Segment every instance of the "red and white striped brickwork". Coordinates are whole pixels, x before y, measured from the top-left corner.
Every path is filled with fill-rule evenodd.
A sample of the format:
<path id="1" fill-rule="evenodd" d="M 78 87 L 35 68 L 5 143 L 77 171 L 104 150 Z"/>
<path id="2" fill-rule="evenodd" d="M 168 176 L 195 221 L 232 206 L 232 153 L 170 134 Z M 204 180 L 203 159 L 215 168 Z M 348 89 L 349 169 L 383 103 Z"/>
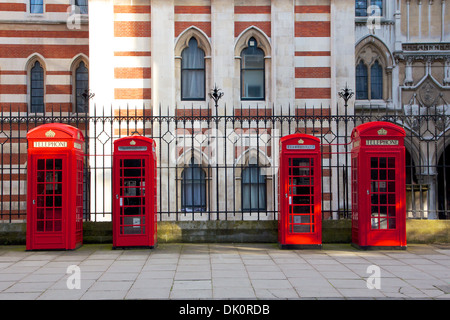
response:
<path id="1" fill-rule="evenodd" d="M 69 15 L 67 11 L 71 0 L 49 0 L 44 2 L 44 14 L 30 14 L 27 0 L 4 0 L 0 5 L 0 104 L 3 111 L 9 112 L 10 105 L 12 112 L 26 112 L 28 107 L 27 86 L 29 63 L 32 59 L 38 59 L 44 69 L 45 96 L 44 101 L 48 109 L 52 104 L 61 105 L 64 111 L 71 111 L 73 100 L 72 88 L 73 84 L 72 65 L 74 61 L 81 58 L 87 61 L 89 53 L 89 34 L 87 24 L 79 23 L 79 29 L 68 28 L 67 21 Z"/>
<path id="2" fill-rule="evenodd" d="M 44 0 L 43 14 L 31 14 L 28 0 L 2 0 L 0 4 L 0 109 L 3 115 L 10 115 L 26 114 L 29 110 L 29 88 L 31 62 L 39 61 L 44 70 L 44 101 L 47 112 L 53 108 L 67 112 L 73 111 L 74 95 L 73 89 L 74 83 L 74 64 L 83 59 L 88 67 L 89 46 L 89 36 L 88 25 L 81 20 L 87 20 L 86 15 L 78 20 L 77 28 L 68 28 L 67 21 L 69 14 L 67 10 L 72 0 Z M 31 128 L 35 125 L 23 126 L 2 124 L 2 156 L 1 160 L 2 178 L 1 191 L 3 195 L 2 211 L 11 214 L 11 219 L 16 219 L 19 211 L 24 214 L 26 207 L 26 174 L 18 170 L 19 166 L 25 166 L 27 159 L 26 130 Z M 15 144 L 5 140 L 6 136 L 20 137 Z"/>
<path id="3" fill-rule="evenodd" d="M 296 0 L 295 5 L 295 94 L 296 105 L 300 108 L 307 106 L 307 108 L 318 107 L 322 104 L 324 108 L 328 108 L 331 101 L 331 45 L 330 36 L 331 32 L 330 21 L 330 0 Z"/>

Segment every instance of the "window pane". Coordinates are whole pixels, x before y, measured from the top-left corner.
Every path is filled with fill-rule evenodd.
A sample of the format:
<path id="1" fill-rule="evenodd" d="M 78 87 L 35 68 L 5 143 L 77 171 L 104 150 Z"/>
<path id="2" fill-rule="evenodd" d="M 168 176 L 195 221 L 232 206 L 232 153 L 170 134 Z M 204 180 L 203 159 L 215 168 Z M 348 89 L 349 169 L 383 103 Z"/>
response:
<path id="1" fill-rule="evenodd" d="M 76 0 L 75 3 L 78 7 L 80 11 L 80 14 L 87 14 L 88 12 L 88 0 Z"/>
<path id="2" fill-rule="evenodd" d="M 204 70 L 183 70 L 182 73 L 182 99 L 192 100 L 199 99 L 204 100 L 205 96 Z"/>
<path id="3" fill-rule="evenodd" d="M 266 210 L 266 185 L 265 176 L 261 174 L 260 168 L 256 166 L 249 166 L 243 170 L 241 175 L 242 181 L 242 209 L 245 211 L 249 211 Z"/>
<path id="4" fill-rule="evenodd" d="M 30 108 L 30 112 L 34 113 L 39 112 L 44 112 L 44 76 L 43 69 L 40 64 L 37 60 L 31 70 L 31 83 L 30 94 L 31 98 L 30 100 L 31 104 Z"/>
<path id="5" fill-rule="evenodd" d="M 357 0 L 355 6 L 355 15 L 358 16 L 367 16 L 367 0 Z"/>
<path id="6" fill-rule="evenodd" d="M 257 47 L 256 39 L 252 38 L 248 41 L 249 46 L 241 52 L 241 99 L 264 99 L 265 95 L 264 88 L 264 78 L 265 74 L 264 67 L 264 52 Z"/>
<path id="7" fill-rule="evenodd" d="M 379 11 L 378 12 L 374 12 L 371 14 L 377 14 L 382 15 L 383 1 L 381 0 L 371 0 L 371 6 L 375 6 L 378 7 Z"/>
<path id="8" fill-rule="evenodd" d="M 205 56 L 204 51 L 199 48 L 196 38 L 191 38 L 189 42 L 189 46 L 183 50 L 182 54 L 181 69 L 181 98 L 185 100 L 205 100 L 205 65 L 204 58 Z"/>
<path id="9" fill-rule="evenodd" d="M 206 209 L 206 175 L 202 168 L 195 164 L 190 163 L 192 164 L 183 170 L 181 177 L 182 177 L 182 210 L 187 211 L 201 211 Z"/>
<path id="10" fill-rule="evenodd" d="M 43 13 L 43 0 L 30 0 L 30 13 Z"/>
<path id="11" fill-rule="evenodd" d="M 87 93 L 89 88 L 89 75 L 88 70 L 85 65 L 82 61 L 79 66 L 76 70 L 76 108 L 75 112 L 87 112 L 86 107 L 88 102 L 82 95 Z"/>
<path id="12" fill-rule="evenodd" d="M 242 83 L 243 87 L 242 98 L 253 99 L 264 99 L 264 70 L 242 70 Z"/>
<path id="13" fill-rule="evenodd" d="M 381 65 L 377 61 L 372 65 L 371 70 L 371 99 L 382 99 L 382 92 L 383 92 L 382 88 L 383 86 L 382 69 Z"/>
<path id="14" fill-rule="evenodd" d="M 357 66 L 356 69 L 356 99 L 368 99 L 368 86 L 367 82 L 368 82 L 367 68 L 363 62 L 362 60 Z"/>

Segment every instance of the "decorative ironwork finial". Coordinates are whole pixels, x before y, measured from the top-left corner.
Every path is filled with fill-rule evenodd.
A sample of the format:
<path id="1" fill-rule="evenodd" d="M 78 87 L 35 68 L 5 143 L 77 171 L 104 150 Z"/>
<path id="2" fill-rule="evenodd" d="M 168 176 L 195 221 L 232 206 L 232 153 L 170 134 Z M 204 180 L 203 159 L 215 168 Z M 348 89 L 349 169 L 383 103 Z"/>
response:
<path id="1" fill-rule="evenodd" d="M 348 88 L 347 83 L 346 84 L 345 88 L 338 92 L 339 96 L 344 99 L 344 106 L 347 107 L 348 107 L 348 101 L 354 94 L 350 88 Z"/>
<path id="2" fill-rule="evenodd" d="M 222 98 L 224 94 L 221 90 L 222 89 L 217 88 L 216 83 L 214 89 L 211 90 L 211 93 L 209 93 L 210 98 L 214 100 L 216 109 L 218 106 L 218 101 Z"/>

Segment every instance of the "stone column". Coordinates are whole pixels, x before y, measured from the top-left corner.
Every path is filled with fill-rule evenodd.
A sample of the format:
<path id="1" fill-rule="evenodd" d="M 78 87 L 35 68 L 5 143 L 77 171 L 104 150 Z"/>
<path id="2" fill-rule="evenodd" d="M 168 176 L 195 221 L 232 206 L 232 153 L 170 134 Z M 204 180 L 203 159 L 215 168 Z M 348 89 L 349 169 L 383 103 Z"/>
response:
<path id="1" fill-rule="evenodd" d="M 295 114 L 295 72 L 294 65 L 295 40 L 294 42 L 295 30 L 294 1 L 287 0 L 271 1 L 271 30 L 272 52 L 272 85 L 273 101 L 276 114 L 282 111 L 278 109 L 282 106 L 285 113 L 289 105 L 291 109 L 291 114 Z"/>
<path id="2" fill-rule="evenodd" d="M 174 28 L 174 0 L 151 0 L 151 22 L 152 34 L 151 38 L 152 98 L 152 113 L 156 116 L 163 116 L 174 115 L 175 109 L 175 83 Z M 161 128 L 159 124 L 156 120 L 153 124 L 153 134 L 156 138 L 164 136 L 167 139 L 156 139 L 156 150 L 161 169 L 158 173 L 159 177 L 158 186 L 158 194 L 159 211 L 174 211 L 176 207 L 175 189 L 177 181 L 176 177 L 175 164 L 176 157 L 175 140 L 170 141 L 175 131 L 175 126 L 174 122 L 161 121 Z M 167 217 L 162 217 L 163 221 Z"/>
<path id="3" fill-rule="evenodd" d="M 354 92 L 356 91 L 355 78 L 355 28 L 354 24 L 355 16 L 355 2 L 348 0 L 331 0 L 331 103 L 331 109 L 334 113 L 338 104 L 339 115 L 350 115 L 354 114 L 354 97 L 348 101 L 348 105 L 347 110 L 344 106 L 344 101 L 338 97 L 338 92 L 347 86 Z M 333 180 L 331 192 L 333 196 L 332 203 L 332 208 L 337 209 L 350 209 L 349 207 L 343 208 L 345 199 L 343 182 L 347 182 L 347 203 L 351 203 L 350 180 L 351 182 L 351 170 L 342 170 L 341 168 L 350 167 L 350 156 L 333 154 L 331 160 L 333 169 L 331 179 Z M 344 136 L 347 131 L 347 136 L 337 141 L 341 146 L 332 146 L 332 152 L 341 152 L 350 151 L 345 149 L 346 145 L 350 140 L 350 136 L 352 129 L 350 121 L 346 124 L 343 120 L 337 124 L 333 121 L 332 126 L 333 132 L 339 132 L 339 136 Z M 337 187 L 339 182 L 341 194 L 338 194 Z M 334 214 L 333 219 L 338 218 Z M 339 163 L 339 173 L 337 168 Z"/>
<path id="4" fill-rule="evenodd" d="M 93 98 L 90 102 L 89 112 L 91 116 L 110 116 L 114 99 L 114 24 L 113 1 L 109 0 L 98 0 L 89 2 L 89 81 L 90 91 L 96 95 Z M 92 215 L 91 219 L 95 221 L 111 221 L 112 201 L 111 197 L 112 183 L 111 169 L 103 169 L 103 167 L 111 167 L 111 158 L 112 142 L 113 133 L 110 125 L 103 126 L 99 121 L 95 127 L 93 123 L 89 123 L 89 152 L 90 154 L 89 163 L 91 170 L 90 194 L 91 202 L 91 212 L 97 212 L 97 215 Z M 99 171 L 94 169 L 99 167 Z"/>
<path id="5" fill-rule="evenodd" d="M 232 115 L 234 110 L 233 97 L 235 92 L 235 87 L 241 85 L 234 81 L 235 76 L 234 71 L 234 44 L 235 40 L 234 27 L 234 0 L 211 0 L 211 26 L 212 48 L 212 86 L 216 85 L 224 93 L 223 97 L 219 100 L 217 111 L 214 105 L 214 101 L 209 99 L 211 111 L 213 115 Z M 225 166 L 230 169 L 234 161 L 234 145 L 230 140 L 221 138 L 228 136 L 232 127 L 232 123 L 227 123 L 225 127 L 225 121 L 219 121 L 216 131 L 216 123 L 211 122 L 211 131 L 216 138 L 211 140 L 212 147 L 215 151 L 211 155 L 215 159 L 210 159 L 212 168 L 210 181 L 213 188 L 210 188 L 211 204 L 210 211 L 223 210 L 229 210 L 233 208 L 233 200 L 235 196 L 233 193 L 233 183 L 235 183 L 233 172 L 234 171 L 219 167 Z M 211 219 L 215 219 L 218 215 L 211 215 Z M 226 156 L 224 152 L 225 147 L 227 151 Z"/>

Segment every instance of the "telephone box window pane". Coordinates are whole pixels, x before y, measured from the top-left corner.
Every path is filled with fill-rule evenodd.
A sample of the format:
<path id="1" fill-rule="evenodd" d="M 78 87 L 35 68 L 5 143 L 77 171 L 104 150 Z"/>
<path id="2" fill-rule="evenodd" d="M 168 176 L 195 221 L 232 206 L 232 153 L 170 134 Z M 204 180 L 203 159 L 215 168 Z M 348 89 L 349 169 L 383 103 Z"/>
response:
<path id="1" fill-rule="evenodd" d="M 37 194 L 44 194 L 45 192 L 45 185 L 46 184 L 40 183 L 38 184 L 37 185 Z"/>
<path id="2" fill-rule="evenodd" d="M 61 231 L 62 221 L 62 189 L 63 176 L 62 171 L 55 171 L 55 163 L 60 168 L 62 168 L 62 159 L 38 159 L 37 163 L 39 168 L 43 170 L 37 171 L 37 177 L 39 181 L 36 185 L 37 189 L 37 195 L 43 195 L 37 197 L 36 210 L 37 208 L 37 223 L 36 227 L 38 232 L 48 232 Z M 61 220 L 58 222 L 55 220 Z"/>
<path id="3" fill-rule="evenodd" d="M 396 227 L 396 219 L 390 218 L 389 221 L 389 229 L 395 229 Z"/>
<path id="4" fill-rule="evenodd" d="M 378 180 L 376 181 L 371 181 L 371 201 L 372 229 L 391 229 L 391 227 L 395 228 L 396 223 L 391 221 L 391 219 L 395 219 L 395 207 L 396 203 L 395 184 L 395 158 L 377 157 L 371 157 L 371 176 L 372 180 Z"/>
<path id="5" fill-rule="evenodd" d="M 44 209 L 42 208 L 38 208 L 37 211 L 37 219 L 41 220 L 44 219 Z"/>
<path id="6" fill-rule="evenodd" d="M 53 174 L 52 172 L 48 172 L 46 175 L 46 182 L 53 182 Z M 48 185 L 46 186 L 50 186 L 52 185 Z"/>
<path id="7" fill-rule="evenodd" d="M 388 158 L 388 168 L 395 168 L 395 158 Z"/>
<path id="8" fill-rule="evenodd" d="M 44 170 L 45 168 L 45 160 L 43 159 L 39 159 L 37 162 L 37 169 L 40 170 Z"/>
<path id="9" fill-rule="evenodd" d="M 309 224 L 307 225 L 293 225 L 293 232 L 296 233 L 309 233 L 310 231 L 310 226 Z"/>
<path id="10" fill-rule="evenodd" d="M 60 220 L 55 220 L 54 226 L 54 230 L 55 232 L 60 231 L 61 231 L 62 227 L 62 221 Z"/>
<path id="11" fill-rule="evenodd" d="M 124 159 L 123 162 L 122 166 L 126 168 L 129 167 L 141 167 L 141 160 L 139 159 Z M 122 163 L 122 160 L 121 161 Z"/>
<path id="12" fill-rule="evenodd" d="M 55 159 L 55 170 L 62 170 L 62 159 Z"/>
<path id="13" fill-rule="evenodd" d="M 53 163 L 54 165 L 53 159 L 47 159 L 46 162 L 46 170 L 53 170 L 54 168 Z"/>

